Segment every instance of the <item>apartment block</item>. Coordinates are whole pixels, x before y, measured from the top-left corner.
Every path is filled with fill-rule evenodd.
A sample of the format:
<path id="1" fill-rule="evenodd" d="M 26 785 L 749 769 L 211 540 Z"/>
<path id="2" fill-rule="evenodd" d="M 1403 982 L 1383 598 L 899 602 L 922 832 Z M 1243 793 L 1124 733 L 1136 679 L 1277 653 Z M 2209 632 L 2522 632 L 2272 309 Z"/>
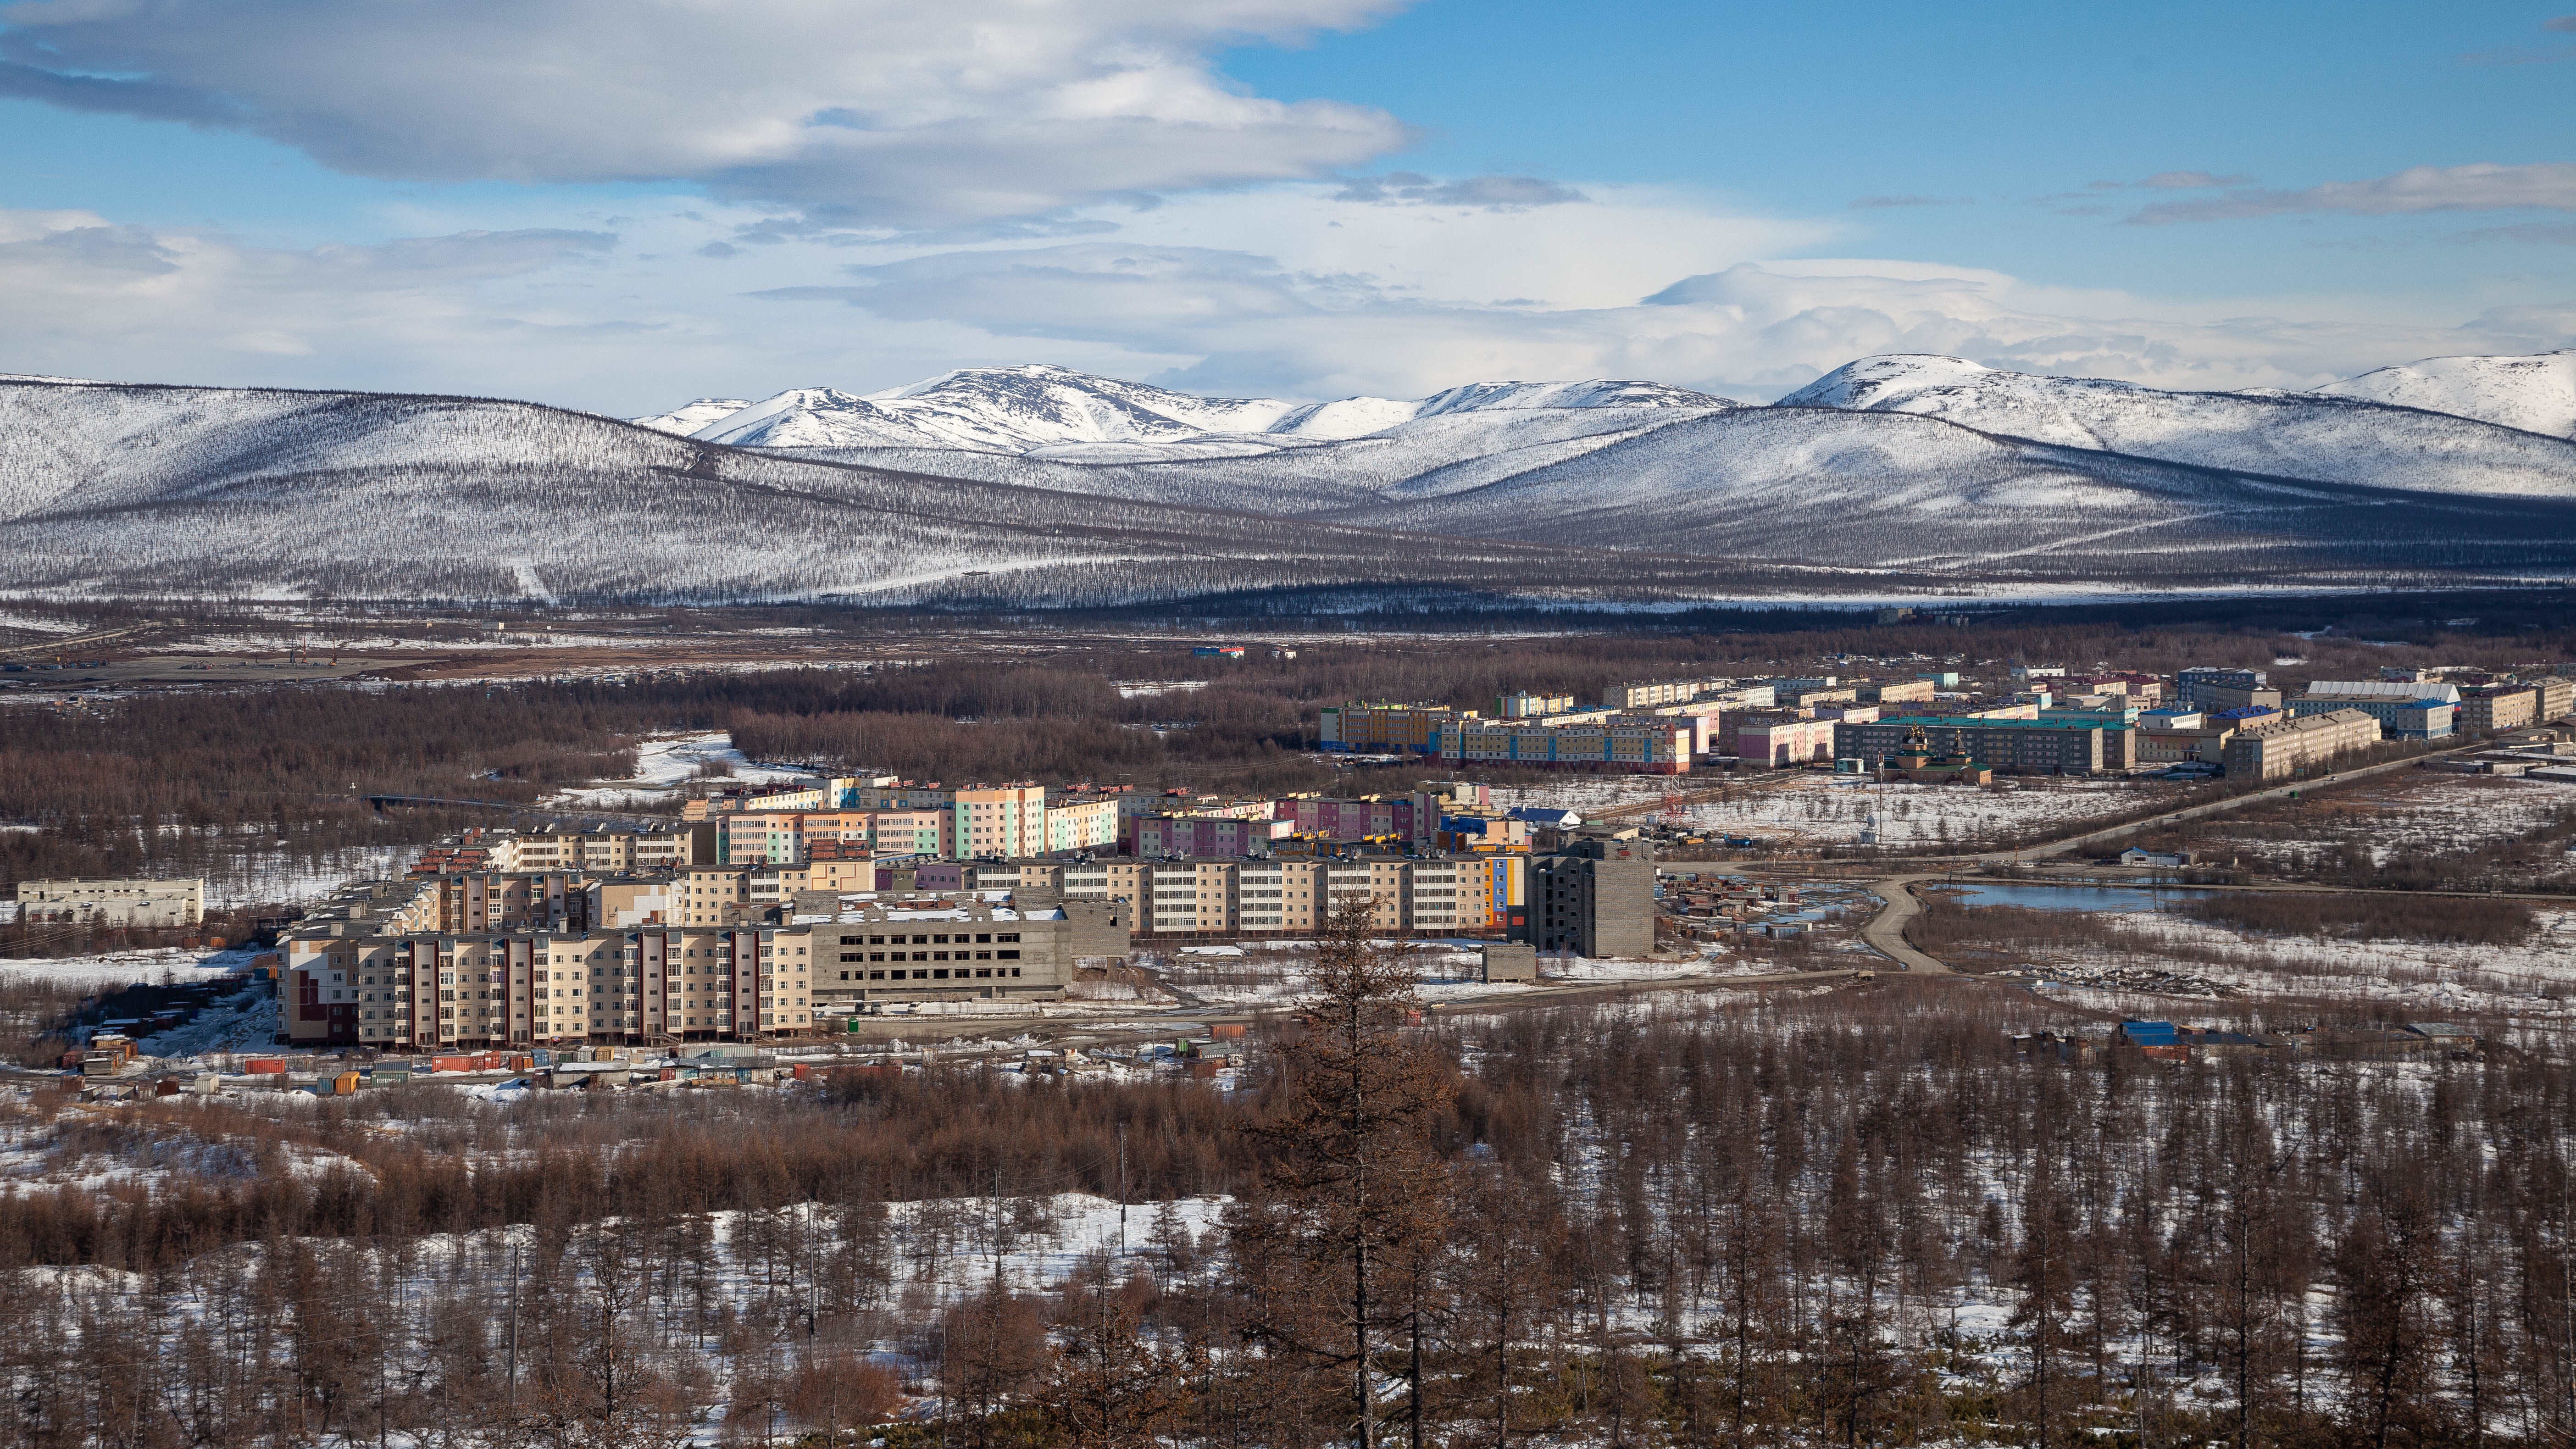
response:
<path id="1" fill-rule="evenodd" d="M 2344 753 L 2369 749 L 2381 741 L 2382 722 L 2368 710 L 2344 709 L 2296 716 L 2272 715 L 2250 722 L 2225 744 L 2224 767 L 2228 778 L 2262 781 L 2286 779 Z"/>
<path id="2" fill-rule="evenodd" d="M 1156 816 L 1127 816 L 1120 819 L 1119 853 L 1140 856 L 1235 856 L 1248 854 L 1294 832 L 1292 821 Z"/>
<path id="3" fill-rule="evenodd" d="M 2462 691 L 2456 727 L 2469 732 L 2484 733 L 2530 725 L 2539 719 L 2539 690 L 2528 686 L 2503 686 Z"/>
<path id="4" fill-rule="evenodd" d="M 1734 729 L 1733 752 L 1743 763 L 1776 767 L 1795 765 L 1834 757 L 1836 720 L 1787 717 L 1755 717 L 1738 724 Z"/>
<path id="5" fill-rule="evenodd" d="M 1440 728 L 1437 749 L 1444 760 L 1541 768 L 1582 768 L 1658 774 L 1685 774 L 1691 766 L 1696 729 L 1653 717 L 1619 717 L 1599 724 L 1552 727 L 1468 718 L 1454 720 Z"/>
<path id="6" fill-rule="evenodd" d="M 629 932 L 511 933 L 467 937 L 441 933 L 365 937 L 301 931 L 284 942 L 287 959 L 282 994 L 289 1040 L 298 1044 L 374 1046 L 391 1050 L 523 1047 L 577 1042 L 740 1039 L 803 1035 L 812 1031 L 810 931 L 747 924 L 730 930 L 653 929 Z"/>
<path id="7" fill-rule="evenodd" d="M 1616 711 L 1627 711 L 1689 702 L 1704 694 L 1729 688 L 1735 681 L 1721 678 L 1702 678 L 1614 685 L 1604 690 L 1601 702 L 1604 708 Z"/>
<path id="8" fill-rule="evenodd" d="M 488 870 L 440 874 L 427 879 L 438 894 L 437 930 L 453 933 L 546 929 L 579 931 L 591 925 L 593 900 L 584 875 L 577 870 L 547 869 L 516 873 Z"/>
<path id="9" fill-rule="evenodd" d="M 713 824 L 699 822 L 652 829 L 594 828 L 570 831 L 553 827 L 527 832 L 479 830 L 457 838 L 453 845 L 427 851 L 419 868 L 424 871 L 483 869 L 510 872 L 561 870 L 597 874 L 718 863 L 718 832 Z"/>
<path id="10" fill-rule="evenodd" d="M 1557 855 L 1534 857 L 1531 866 L 1531 943 L 1541 952 L 1567 952 L 1587 958 L 1646 956 L 1653 952 L 1655 866 L 1641 852 L 1623 856 Z"/>
<path id="11" fill-rule="evenodd" d="M 1321 708 L 1318 746 L 1325 751 L 1354 751 L 1374 753 L 1438 753 L 1441 727 L 1460 715 L 1443 704 L 1419 704 L 1355 703 Z"/>
<path id="12" fill-rule="evenodd" d="M 2576 710 L 2576 679 L 2552 676 L 2530 681 L 2536 692 L 2535 710 L 2536 720 L 2544 723 L 2558 720 Z"/>
<path id="13" fill-rule="evenodd" d="M 1997 769 L 2036 773 L 2092 773 L 2106 768 L 2104 730 L 2098 726 L 2035 720 L 1978 719 L 1920 716 L 1905 716 L 1872 722 L 1835 722 L 1834 751 L 1836 758 L 1857 758 L 1876 768 L 1916 737 L 1934 753 L 1964 757 Z"/>
<path id="14" fill-rule="evenodd" d="M 1118 840 L 1119 804 L 1117 796 L 1067 796 L 1050 793 L 1046 807 L 1047 841 L 1042 849 L 1053 854 L 1114 848 Z"/>
<path id="15" fill-rule="evenodd" d="M 1397 795 L 1374 795 L 1350 799 L 1295 795 L 1274 802 L 1274 817 L 1292 827 L 1282 834 L 1321 836 L 1344 840 L 1396 838 L 1408 840 L 1426 839 L 1436 831 L 1444 801 L 1426 790 Z"/>
<path id="16" fill-rule="evenodd" d="M 203 922 L 204 882 L 195 878 L 124 878 L 112 879 L 21 880 L 16 887 L 21 919 L 31 923 L 91 923 L 113 927 L 162 928 L 193 926 Z"/>

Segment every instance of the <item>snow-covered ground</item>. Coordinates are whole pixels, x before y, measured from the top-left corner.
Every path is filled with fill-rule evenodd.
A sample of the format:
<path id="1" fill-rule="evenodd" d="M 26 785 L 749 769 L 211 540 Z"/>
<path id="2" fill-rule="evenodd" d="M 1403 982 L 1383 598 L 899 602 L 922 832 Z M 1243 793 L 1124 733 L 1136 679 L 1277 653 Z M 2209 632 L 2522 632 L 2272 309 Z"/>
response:
<path id="1" fill-rule="evenodd" d="M 1784 775 L 1753 775 L 1726 800 L 1686 806 L 1690 829 L 1749 836 L 1771 844 L 1857 844 L 1872 830 L 1879 844 L 1899 848 L 1982 842 L 2002 844 L 2029 832 L 2141 809 L 2170 798 L 2175 787 L 2162 782 L 2031 777 L 1998 781 L 1994 787 L 1872 780 L 1802 771 Z"/>
<path id="2" fill-rule="evenodd" d="M 136 984 L 185 983 L 218 979 L 244 968 L 253 953 L 244 949 L 210 953 L 176 948 L 149 948 L 50 959 L 0 958 L 0 978 L 86 989 Z"/>
<path id="3" fill-rule="evenodd" d="M 735 747 L 726 731 L 650 735 L 638 743 L 636 772 L 631 778 L 562 790 L 549 797 L 547 803 L 560 806 L 617 809 L 668 803 L 677 797 L 680 787 L 697 776 L 702 765 L 719 764 L 730 768 L 730 779 L 743 784 L 771 784 L 798 778 L 807 772 L 797 769 L 751 762 Z"/>
<path id="4" fill-rule="evenodd" d="M 241 991 L 212 1005 L 189 1022 L 139 1041 L 140 1052 L 151 1057 L 175 1060 L 211 1055 L 270 1050 L 277 1045 L 281 1032 L 280 1002 L 274 991 L 265 984 L 245 983 Z"/>
<path id="5" fill-rule="evenodd" d="M 2266 807 L 2258 814 L 2218 817 L 2192 825 L 2193 844 L 2218 857 L 2238 856 L 2286 867 L 2354 843 L 2368 851 L 2374 864 L 2385 864 L 2393 854 L 2425 855 L 2453 852 L 2511 839 L 2576 813 L 2576 787 L 2544 781 L 2428 772 L 2399 772 L 2313 798 L 2285 819 L 2282 807 Z"/>
<path id="6" fill-rule="evenodd" d="M 2305 996 L 2398 1004 L 2418 1019 L 2433 1020 L 2452 1013 L 2489 1012 L 2576 1026 L 2576 908 L 2537 912 L 2538 928 L 2529 940 L 2515 945 L 2441 945 L 2401 941 L 2355 941 L 2270 935 L 2154 910 L 2110 913 L 2097 918 L 2106 928 L 2150 938 L 2162 949 L 2144 952 L 2089 946 L 2034 951 L 2026 964 L 2044 971 L 2070 968 L 2078 976 L 2116 967 L 2166 967 L 2207 981 L 2235 997 Z M 2040 988 L 2085 1004 L 2131 1009 L 2118 1003 L 2134 1001 L 2170 1009 L 2177 998 L 2130 989 L 2099 989 L 2062 984 Z"/>

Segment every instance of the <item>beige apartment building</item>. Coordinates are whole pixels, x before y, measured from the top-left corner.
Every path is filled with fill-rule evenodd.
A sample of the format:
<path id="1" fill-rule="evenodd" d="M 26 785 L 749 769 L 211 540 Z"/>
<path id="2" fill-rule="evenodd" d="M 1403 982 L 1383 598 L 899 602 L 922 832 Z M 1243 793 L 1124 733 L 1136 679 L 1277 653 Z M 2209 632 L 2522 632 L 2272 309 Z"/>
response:
<path id="1" fill-rule="evenodd" d="M 1065 900 L 1122 901 L 1136 906 L 1136 929 L 1152 935 L 1309 935 L 1319 929 L 1332 908 L 1355 898 L 1372 901 L 1371 928 L 1391 934 L 1478 931 L 1490 929 L 1497 871 L 1518 867 L 1518 859 L 1373 857 L 1355 859 L 1290 857 L 1072 863 L 1063 866 L 1060 889 Z"/>
<path id="2" fill-rule="evenodd" d="M 281 1002 L 290 1040 L 299 1044 L 372 1046 L 392 1050 L 489 1049 L 603 1041 L 744 1039 L 803 1035 L 812 1031 L 810 935 L 769 925 L 747 925 L 731 930 L 654 929 L 571 933 L 351 935 L 340 925 L 290 937 Z"/>
<path id="3" fill-rule="evenodd" d="M 716 830 L 712 824 L 697 823 L 647 830 L 600 827 L 584 830 L 549 829 L 523 833 L 487 832 L 478 842 L 487 853 L 482 867 L 499 872 L 572 871 L 597 874 L 666 869 L 716 862 Z"/>
<path id="4" fill-rule="evenodd" d="M 2380 742 L 2379 722 L 2373 715 L 2357 709 L 2342 709 L 2298 717 L 2268 716 L 2240 728 L 2224 747 L 2224 773 L 2231 779 L 2284 780 L 2342 754 L 2371 748 Z"/>
<path id="5" fill-rule="evenodd" d="M 2457 729 L 2467 732 L 2486 733 L 2530 725 L 2539 720 L 2539 691 L 2527 686 L 2508 686 L 2499 688 L 2464 691 L 2460 700 Z"/>
<path id="6" fill-rule="evenodd" d="M 193 926 L 203 922 L 203 879 L 131 879 L 69 879 L 20 881 L 15 889 L 23 920 L 33 923 L 86 923 L 114 927 L 165 928 Z"/>

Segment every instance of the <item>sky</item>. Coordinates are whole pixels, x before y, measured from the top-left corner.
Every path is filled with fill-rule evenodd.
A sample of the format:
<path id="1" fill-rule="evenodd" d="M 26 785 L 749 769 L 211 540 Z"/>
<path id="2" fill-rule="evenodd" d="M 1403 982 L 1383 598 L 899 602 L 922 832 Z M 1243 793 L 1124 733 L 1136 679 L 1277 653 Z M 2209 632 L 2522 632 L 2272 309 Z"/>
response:
<path id="1" fill-rule="evenodd" d="M 806 385 L 875 392 L 962 367 L 1039 361 L 1213 394 L 1417 396 L 1470 381 L 1639 377 L 1764 401 L 1864 355 L 1936 351 L 2006 368 L 2188 388 L 2303 387 L 2424 356 L 2576 347 L 2576 3 L 1765 6 L 1632 0 L 1613 7 L 1493 0 L 435 0 L 0 0 L 0 373 L 522 397 L 622 416 Z"/>

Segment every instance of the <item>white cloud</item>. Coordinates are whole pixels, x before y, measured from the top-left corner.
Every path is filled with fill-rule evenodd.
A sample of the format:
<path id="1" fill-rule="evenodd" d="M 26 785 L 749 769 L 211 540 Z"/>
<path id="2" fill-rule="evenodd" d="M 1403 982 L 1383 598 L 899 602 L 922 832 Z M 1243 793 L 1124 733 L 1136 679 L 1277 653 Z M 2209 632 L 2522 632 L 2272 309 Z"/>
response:
<path id="1" fill-rule="evenodd" d="M 299 148 L 339 170 L 378 177 L 576 182 L 689 179 L 725 196 L 774 200 L 869 225 L 939 225 L 1039 211 L 1104 196 L 1316 175 L 1361 163 L 1402 143 L 1406 130 L 1384 112 L 1327 101 L 1283 102 L 1242 93 L 1213 72 L 1208 52 L 1221 45 L 1366 25 L 1405 0 L 953 0 L 936 6 L 889 0 L 450 0 L 436 5 L 348 3 L 344 0 L 21 0 L 0 10 L 0 92 L 63 106 L 245 129 Z"/>
<path id="2" fill-rule="evenodd" d="M 749 396 L 816 383 L 873 391 L 960 366 L 1036 360 L 1215 392 L 1297 396 L 1418 395 L 1471 380 L 1638 377 L 1764 399 L 1859 356 L 1892 351 L 1947 352 L 2002 366 L 2195 388 L 2300 387 L 2427 355 L 2540 350 L 2576 344 L 2576 306 L 2497 307 L 2470 319 L 2390 320 L 2385 299 L 2311 300 L 2293 316 L 2261 299 L 2194 306 L 2028 283 L 1998 272 L 1895 259 L 1783 257 L 1830 246 L 1845 223 L 1734 215 L 1706 197 L 1581 183 L 1582 201 L 1521 208 L 1341 200 L 1325 181 L 1183 197 L 1147 212 L 1098 207 L 956 243 L 775 227 L 766 246 L 736 241 L 770 214 L 691 198 L 630 199 L 624 220 L 531 212 L 514 230 L 436 235 L 368 247 L 265 249 L 217 235 L 124 227 L 85 213 L 0 213 L 0 372 L 502 394 L 635 415 L 702 395 Z"/>
<path id="3" fill-rule="evenodd" d="M 2145 225 L 2244 218 L 2287 213 L 2345 213 L 2381 215 L 2467 210 L 2551 209 L 2576 211 L 2576 162 L 2514 165 L 2483 163 L 2450 167 L 2418 166 L 2388 176 L 2353 182 L 2333 182 L 2302 190 L 2239 190 L 2206 200 L 2160 203 L 2143 208 L 2130 220 Z"/>
<path id="4" fill-rule="evenodd" d="M 0 331 L 21 371 L 70 373 L 74 359 L 106 376 L 143 381 L 284 382 L 310 385 L 453 386 L 449 364 L 470 347 L 488 348 L 514 324 L 490 306 L 487 290 L 608 252 L 617 238 L 604 232 L 557 228 L 481 232 L 296 250 L 255 247 L 205 233 L 124 226 L 84 212 L 0 212 Z M 351 378 L 371 349 L 381 349 L 373 377 Z M 319 363 L 280 373 L 279 358 L 315 358 Z"/>

